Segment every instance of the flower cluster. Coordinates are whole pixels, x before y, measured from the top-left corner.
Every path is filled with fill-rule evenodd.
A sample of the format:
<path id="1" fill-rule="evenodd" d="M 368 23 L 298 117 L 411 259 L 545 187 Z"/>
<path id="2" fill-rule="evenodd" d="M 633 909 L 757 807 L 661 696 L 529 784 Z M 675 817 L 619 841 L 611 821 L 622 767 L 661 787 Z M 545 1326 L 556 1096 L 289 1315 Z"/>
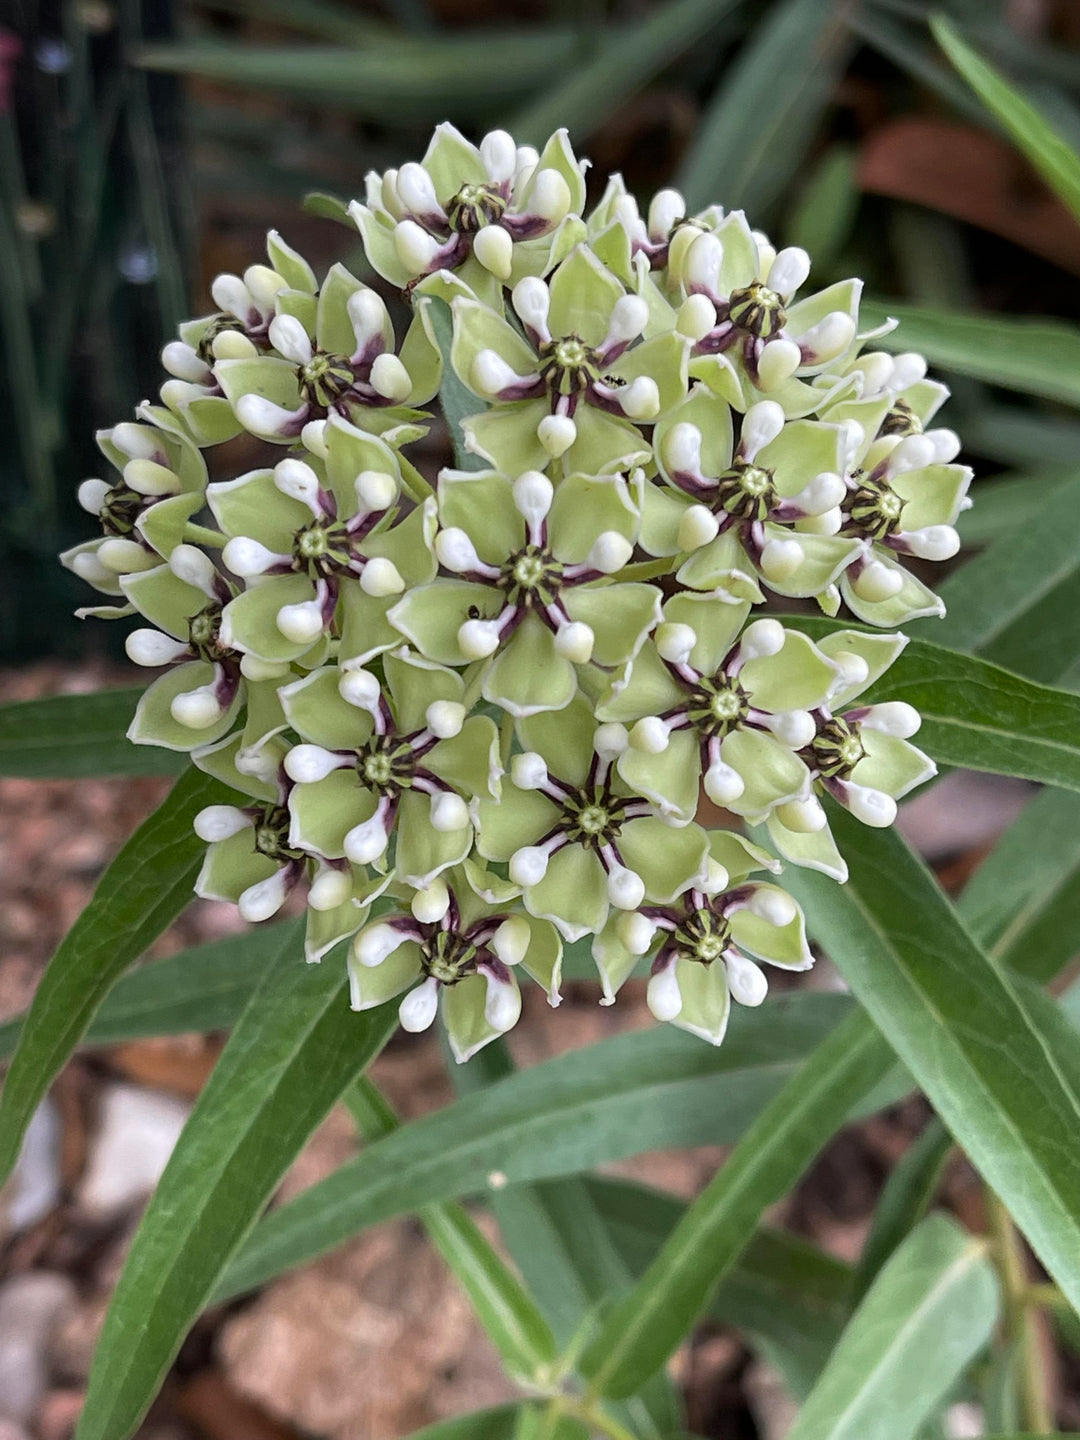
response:
<path id="1" fill-rule="evenodd" d="M 399 996 L 402 1025 L 423 1030 L 440 1010 L 460 1060 L 515 1025 L 524 972 L 557 1004 L 564 942 L 590 946 L 608 1004 L 638 964 L 650 964 L 649 1003 L 656 1016 L 719 1044 L 732 1000 L 759 1005 L 768 987 L 760 962 L 797 971 L 811 964 L 801 911 L 773 879 L 782 863 L 735 828 L 762 824 L 782 859 L 846 877 L 822 801 L 827 795 L 869 826 L 891 824 L 898 799 L 935 770 L 911 741 L 920 717 L 908 704 L 862 700 L 906 644 L 894 627 L 943 607 L 909 562 L 950 558 L 969 480 L 954 433 L 931 424 L 946 394 L 917 355 L 887 355 L 859 327 L 859 280 L 812 289 L 806 252 L 775 248 L 737 212 L 689 213 L 676 191 L 660 191 L 643 216 L 617 176 L 588 214 L 584 170 L 561 131 L 538 153 L 496 130 L 475 146 L 442 124 L 422 161 L 370 177 L 351 209 L 368 260 L 411 321 L 396 330 L 383 295 L 335 264 L 323 280 L 273 231 L 266 261 L 213 283 L 214 313 L 187 323 L 166 347 L 160 400 L 98 437 L 111 473 L 79 487 L 102 532 L 62 558 L 108 600 L 85 614 L 143 617 L 126 641 L 133 662 L 161 670 L 140 701 L 130 739 L 185 751 L 245 802 L 204 809 L 195 827 L 208 846 L 197 893 L 235 902 L 249 921 L 270 918 L 296 888 L 306 891 L 309 960 L 349 937 L 352 1002 L 360 1010 Z M 407 458 L 444 383 L 475 396 L 458 463 L 430 483 Z M 837 627 L 819 641 L 759 610 L 771 594 L 848 612 L 864 626 Z M 244 431 L 261 451 L 261 468 L 208 479 L 207 457 Z"/>

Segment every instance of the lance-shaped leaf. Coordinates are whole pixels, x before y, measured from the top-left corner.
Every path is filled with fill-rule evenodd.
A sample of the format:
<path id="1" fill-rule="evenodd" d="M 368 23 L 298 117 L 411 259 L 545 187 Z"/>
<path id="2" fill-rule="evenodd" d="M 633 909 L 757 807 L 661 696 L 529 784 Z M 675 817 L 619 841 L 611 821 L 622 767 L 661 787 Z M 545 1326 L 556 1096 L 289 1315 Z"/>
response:
<path id="1" fill-rule="evenodd" d="M 70 1056 L 112 985 L 183 910 L 192 896 L 192 888 L 205 847 L 192 828 L 195 815 L 210 802 L 231 798 L 232 791 L 193 768 L 179 780 L 161 806 L 139 827 L 105 871 L 89 903 L 62 942 L 44 974 L 29 1011 L 0 1098 L 0 1183 L 15 1163 L 25 1128 L 49 1084 Z"/>
<path id="2" fill-rule="evenodd" d="M 614 1308 L 582 1358 L 582 1368 L 595 1392 L 617 1397 L 630 1393 L 677 1348 L 703 1313 L 723 1275 L 749 1241 L 764 1211 L 789 1190 L 849 1112 L 853 1097 L 864 1094 L 890 1069 L 892 1051 L 866 1016 L 856 1011 L 834 1030 L 760 1114 L 709 1185 L 691 1205 L 640 1281 Z"/>
<path id="3" fill-rule="evenodd" d="M 410 1434 L 406 1440 L 516 1440 L 518 1426 L 524 1412 L 535 1412 L 537 1407 L 527 1401 L 520 1404 L 508 1404 L 456 1417 L 427 1426 Z"/>
<path id="4" fill-rule="evenodd" d="M 480 1193 L 488 1188 L 569 1174 L 657 1147 L 732 1142 L 799 1069 L 802 1061 L 851 1009 L 845 996 L 809 994 L 782 997 L 762 1010 L 741 1010 L 719 1050 L 669 1028 L 619 1036 L 534 1066 L 403 1128 L 263 1220 L 223 1279 L 217 1298 L 242 1292 L 337 1245 L 363 1228 L 432 1201 Z M 882 1105 L 906 1092 L 911 1083 L 902 1079 L 888 1091 L 851 1090 L 846 1107 Z"/>
<path id="5" fill-rule="evenodd" d="M 1080 1302 L 1080 1153 L 1066 1141 L 1080 1122 L 1080 1088 L 1066 1047 L 1024 998 L 999 962 L 979 948 L 928 871 L 894 831 L 866 829 L 842 811 L 834 817 L 835 834 L 852 867 L 847 886 L 824 884 L 824 877 L 790 869 L 785 878 L 806 911 L 810 929 L 841 969 L 853 992 L 895 1049 L 969 1158 L 999 1195 L 1045 1265 L 1074 1305 Z"/>
<path id="6" fill-rule="evenodd" d="M 959 1376 L 988 1339 L 996 1322 L 999 1293 L 996 1274 L 987 1257 L 985 1243 L 942 1216 L 932 1216 L 915 1229 L 887 1263 L 851 1319 L 826 1368 L 787 1436 L 794 1440 L 913 1440 L 923 1423 L 931 1417 Z"/>
<path id="7" fill-rule="evenodd" d="M 0 705 L 0 775 L 39 779 L 179 774 L 188 764 L 187 756 L 152 746 L 131 746 L 125 736 L 143 689 L 126 687 L 89 694 L 70 694 Z"/>
<path id="8" fill-rule="evenodd" d="M 946 1160 L 953 1143 L 948 1131 L 935 1117 L 895 1165 L 884 1186 L 876 1207 L 871 1228 L 863 1247 L 855 1280 L 854 1295 L 858 1299 L 864 1295 L 885 1263 L 922 1219 L 931 1205 Z"/>
<path id="9" fill-rule="evenodd" d="M 298 927 L 289 926 L 282 950 L 238 1023 L 192 1113 L 139 1227 L 106 1319 L 77 1433 L 79 1440 L 124 1440 L 138 1425 L 189 1328 L 292 1160 L 345 1088 L 379 1051 L 398 1022 L 392 1005 L 358 1015 L 348 1008 L 347 988 L 339 961 L 331 957 L 320 966 L 304 965 Z"/>

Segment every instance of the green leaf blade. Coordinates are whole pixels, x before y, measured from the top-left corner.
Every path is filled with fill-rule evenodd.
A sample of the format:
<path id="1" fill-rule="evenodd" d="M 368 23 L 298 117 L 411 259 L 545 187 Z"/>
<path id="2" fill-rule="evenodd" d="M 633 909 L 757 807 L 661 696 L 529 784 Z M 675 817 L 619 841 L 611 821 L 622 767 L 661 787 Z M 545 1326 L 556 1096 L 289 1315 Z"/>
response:
<path id="1" fill-rule="evenodd" d="M 0 775 L 33 779 L 105 777 L 179 774 L 188 764 L 188 756 L 153 746 L 133 746 L 125 736 L 143 690 L 134 686 L 81 695 L 63 695 L 0 705 Z"/>

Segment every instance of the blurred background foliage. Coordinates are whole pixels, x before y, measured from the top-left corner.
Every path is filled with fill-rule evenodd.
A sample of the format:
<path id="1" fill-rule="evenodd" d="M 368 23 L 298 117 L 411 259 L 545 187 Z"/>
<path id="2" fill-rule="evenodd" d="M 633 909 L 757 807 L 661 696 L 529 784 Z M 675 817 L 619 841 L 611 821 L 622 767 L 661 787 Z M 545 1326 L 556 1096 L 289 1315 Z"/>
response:
<path id="1" fill-rule="evenodd" d="M 433 123 L 448 117 L 474 138 L 498 124 L 533 144 L 562 124 L 599 174 L 618 169 L 641 198 L 674 179 L 694 208 L 713 200 L 746 209 L 753 224 L 811 251 L 821 283 L 854 272 L 866 277 L 871 311 L 903 316 L 902 347 L 924 350 L 955 388 L 949 415 L 979 473 L 979 507 L 966 519 L 968 544 L 985 545 L 1030 515 L 1070 475 L 1080 448 L 1080 252 L 1073 218 L 1015 150 L 933 40 L 930 14 L 946 13 L 970 43 L 1002 69 L 1066 140 L 1080 146 L 1080 4 L 1067 0 L 610 0 L 71 0 L 6 0 L 0 12 L 0 335 L 3 345 L 0 464 L 0 659 L 78 652 L 107 643 L 107 627 L 82 628 L 69 615 L 83 588 L 54 562 L 55 550 L 87 533 L 73 498 L 78 480 L 101 470 L 92 430 L 123 418 L 160 383 L 159 347 L 182 316 L 203 311 L 212 275 L 261 259 L 264 231 L 274 224 L 319 267 L 340 254 L 362 275 L 361 251 L 332 221 L 369 171 L 421 155 Z"/>

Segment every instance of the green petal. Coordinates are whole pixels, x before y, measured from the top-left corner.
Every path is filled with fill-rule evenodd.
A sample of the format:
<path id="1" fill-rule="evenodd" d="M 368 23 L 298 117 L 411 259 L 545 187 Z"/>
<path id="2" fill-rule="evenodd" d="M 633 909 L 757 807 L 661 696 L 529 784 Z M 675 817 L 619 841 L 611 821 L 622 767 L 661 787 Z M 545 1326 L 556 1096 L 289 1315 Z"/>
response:
<path id="1" fill-rule="evenodd" d="M 278 693 L 278 680 L 272 679 L 258 682 L 246 681 L 244 687 L 246 692 L 247 706 L 241 739 L 243 748 L 251 754 L 260 752 L 287 727 L 287 721 Z"/>
<path id="2" fill-rule="evenodd" d="M 700 769 L 700 751 L 696 731 L 682 730 L 672 734 L 667 748 L 659 754 L 651 755 L 630 748 L 617 761 L 618 773 L 629 788 L 653 802 L 662 813 L 683 823 L 693 820 L 699 801 Z"/>
<path id="3" fill-rule="evenodd" d="M 452 986 L 442 987 L 440 996 L 442 1016 L 452 1053 L 458 1063 L 464 1063 L 501 1033 L 490 1026 L 485 1018 L 486 982 L 480 975 L 473 975 Z M 516 988 L 517 982 L 511 973 L 511 981 Z"/>
<path id="4" fill-rule="evenodd" d="M 462 665 L 468 662 L 458 643 L 457 634 L 462 624 L 469 618 L 494 618 L 501 609 L 502 595 L 492 587 L 467 581 L 438 578 L 431 583 L 409 591 L 388 611 L 390 623 L 430 660 L 443 664 Z"/>
<path id="5" fill-rule="evenodd" d="M 448 121 L 437 125 L 421 163 L 430 176 L 440 203 L 444 205 L 455 196 L 464 184 L 487 184 L 488 178 L 479 150 L 472 144 Z"/>
<path id="6" fill-rule="evenodd" d="M 409 988 L 422 973 L 419 945 L 412 941 L 406 941 L 377 966 L 367 967 L 359 964 L 351 950 L 347 961 L 351 994 L 351 1009 L 365 1010 L 384 1004 Z"/>
<path id="7" fill-rule="evenodd" d="M 620 852 L 627 866 L 638 873 L 646 884 L 646 898 L 654 903 L 668 904 L 692 885 L 704 879 L 708 854 L 708 837 L 700 827 L 693 824 L 677 829 L 651 816 L 630 821 L 624 826 L 618 843 Z"/>
<path id="8" fill-rule="evenodd" d="M 335 750 L 354 750 L 360 748 L 372 734 L 373 722 L 368 712 L 348 703 L 341 697 L 338 686 L 342 673 L 337 666 L 328 666 L 316 670 L 307 676 L 280 688 L 278 694 L 289 723 L 304 741 Z"/>
<path id="9" fill-rule="evenodd" d="M 829 827 L 810 833 L 792 831 L 783 825 L 775 815 L 769 815 L 767 822 L 768 833 L 774 846 L 784 858 L 794 864 L 822 872 L 840 883 L 844 883 L 848 876 L 847 865 L 839 853 Z"/>
<path id="10" fill-rule="evenodd" d="M 401 796 L 395 830 L 397 839 L 395 855 L 395 870 L 399 877 L 415 889 L 423 889 L 441 872 L 465 859 L 472 847 L 474 834 L 471 824 L 458 831 L 438 831 L 431 825 L 429 796 L 417 791 L 407 791 Z"/>
<path id="11" fill-rule="evenodd" d="M 104 542 L 105 537 L 99 536 L 91 540 L 80 543 L 60 553 L 59 560 L 64 567 L 74 571 L 73 561 L 75 556 L 86 553 L 95 555 Z M 107 572 L 100 580 L 86 581 L 99 593 L 119 597 L 122 593 L 119 576 L 113 576 Z"/>
<path id="12" fill-rule="evenodd" d="M 595 853 L 575 844 L 567 844 L 553 856 L 545 876 L 537 885 L 525 888 L 524 899 L 528 909 L 535 917 L 552 920 L 568 943 L 572 943 L 586 935 L 600 930 L 607 919 L 609 908 L 605 871 Z"/>
<path id="13" fill-rule="evenodd" d="M 191 386 L 186 388 L 186 398 L 183 403 L 178 405 L 179 413 L 201 446 L 209 446 L 223 443 L 239 435 L 243 429 L 228 400 L 223 396 L 206 396 L 198 393 L 200 387 Z M 167 382 L 162 388 L 163 399 L 166 393 Z M 179 386 L 184 382 L 175 382 Z"/>
<path id="14" fill-rule="evenodd" d="M 721 475 L 730 466 L 734 444 L 731 406 L 703 385 L 697 385 L 690 393 L 684 402 L 657 424 L 654 434 L 654 444 L 657 462 L 666 478 L 670 478 L 663 460 L 665 438 L 676 423 L 691 423 L 700 430 L 702 438 L 701 454 L 703 474 L 714 477 Z"/>
<path id="15" fill-rule="evenodd" d="M 794 304 L 787 309 L 786 332 L 797 339 L 831 312 L 838 311 L 848 314 L 857 322 L 863 283 L 860 279 L 848 279 L 836 283 Z"/>
<path id="16" fill-rule="evenodd" d="M 316 325 L 316 340 L 320 348 L 334 354 L 351 356 L 356 347 L 355 333 L 348 315 L 347 303 L 352 294 L 367 289 L 342 265 L 338 263 L 331 267 L 319 290 Z M 388 319 L 384 325 L 383 339 L 387 348 L 393 349 L 393 335 Z"/>
<path id="17" fill-rule="evenodd" d="M 864 726 L 860 736 L 866 755 L 854 768 L 851 779 L 857 783 L 883 791 L 898 800 L 937 773 L 937 767 L 931 759 L 908 741 Z"/>
<path id="18" fill-rule="evenodd" d="M 327 450 L 325 465 L 327 480 L 337 499 L 340 518 L 348 518 L 357 511 L 355 479 L 362 471 L 373 470 L 389 475 L 400 485 L 400 465 L 394 450 L 382 439 L 356 427 L 335 411 L 328 418 L 324 433 Z"/>
<path id="19" fill-rule="evenodd" d="M 550 463 L 550 458 L 537 437 L 537 426 L 549 412 L 548 402 L 542 398 L 537 400 L 494 405 L 488 409 L 463 419 L 461 423 L 467 451 L 479 456 L 504 474 L 517 475 L 526 470 L 543 469 Z"/>
<path id="20" fill-rule="evenodd" d="M 543 988 L 551 1006 L 557 1006 L 561 999 L 560 990 L 563 947 L 562 938 L 551 923 L 526 915 L 526 920 L 530 928 L 531 938 L 521 967 Z"/>
<path id="21" fill-rule="evenodd" d="M 424 762 L 434 774 L 469 797 L 478 796 L 498 800 L 501 792 L 501 770 L 498 731 L 490 717 L 474 715 L 467 720 L 458 736 L 439 742 L 428 754 Z"/>
<path id="22" fill-rule="evenodd" d="M 136 520 L 136 529 L 145 541 L 162 556 L 168 557 L 176 546 L 183 540 L 185 528 L 192 515 L 202 508 L 204 501 L 202 494 L 182 493 L 167 498 L 147 508 Z"/>
<path id="23" fill-rule="evenodd" d="M 894 560 L 890 552 L 881 546 L 873 546 L 873 557 L 890 568 L 899 571 L 903 578 L 902 588 L 891 598 L 878 602 L 869 602 L 859 596 L 846 575 L 840 577 L 840 586 L 844 601 L 855 616 L 867 623 L 885 628 L 892 628 L 924 616 L 942 616 L 945 612 L 944 603 L 931 590 Z"/>
<path id="24" fill-rule="evenodd" d="M 972 477 L 972 471 L 966 466 L 954 464 L 935 464 L 921 469 L 902 473 L 890 482 L 893 488 L 906 502 L 902 514 L 902 529 L 908 531 L 938 524 L 951 525 L 955 523 Z"/>
<path id="25" fill-rule="evenodd" d="M 716 593 L 678 593 L 664 605 L 664 619 L 669 622 L 686 624 L 693 628 L 698 638 L 690 657 L 692 665 L 708 676 L 717 673 L 738 636 L 749 613 L 752 595 L 735 601 L 727 590 Z"/>
<path id="26" fill-rule="evenodd" d="M 583 221 L 576 215 L 568 214 L 553 231 L 530 240 L 516 242 L 513 247 L 511 262 L 511 275 L 507 285 L 512 288 L 521 279 L 527 276 L 543 277 L 555 268 L 576 246 L 586 239 L 586 228 Z M 485 271 L 488 283 L 495 279 Z"/>
<path id="27" fill-rule="evenodd" d="M 544 169 L 554 169 L 563 176 L 569 188 L 571 199 L 570 210 L 572 215 L 580 215 L 585 204 L 586 188 L 582 164 L 575 159 L 566 128 L 560 128 L 553 133 L 542 150 L 537 164 L 521 196 L 515 195 L 515 208 L 525 213 L 529 212 L 536 176 Z"/>
<path id="28" fill-rule="evenodd" d="M 748 909 L 740 909 L 731 918 L 732 935 L 738 947 L 757 958 L 786 969 L 804 970 L 812 967 L 813 959 L 807 944 L 804 918 L 800 909 L 788 925 L 782 926 L 771 925 Z M 784 894 L 779 886 L 766 885 L 761 888 Z"/>
<path id="29" fill-rule="evenodd" d="M 744 287 L 760 276 L 757 244 L 742 211 L 733 211 L 724 218 L 716 229 L 716 234 L 723 247 L 723 255 L 719 279 L 721 294 L 726 297 L 735 289 Z"/>
<path id="30" fill-rule="evenodd" d="M 437 569 L 432 544 L 437 524 L 434 499 L 430 498 L 422 505 L 417 506 L 403 518 L 398 518 L 390 528 L 379 529 L 365 540 L 363 547 L 364 554 L 370 557 L 381 557 L 391 559 L 409 586 L 424 584 L 434 579 Z"/>
<path id="31" fill-rule="evenodd" d="M 872 634 L 857 630 L 844 630 L 827 635 L 817 642 L 818 649 L 832 659 L 837 659 L 844 654 L 855 654 L 867 664 L 869 674 L 864 681 L 834 690 L 830 696 L 830 707 L 835 712 L 840 712 L 872 685 L 886 672 L 908 643 L 907 636 L 896 634 Z"/>
<path id="32" fill-rule="evenodd" d="M 596 710 L 596 718 L 603 722 L 616 721 L 630 723 L 644 716 L 661 714 L 682 703 L 686 693 L 672 678 L 652 644 L 643 647 L 634 661 L 628 679 L 623 683 L 615 685 Z"/>
<path id="33" fill-rule="evenodd" d="M 121 578 L 122 591 L 141 614 L 153 625 L 177 639 L 187 640 L 189 633 L 188 620 L 208 605 L 208 599 L 202 591 L 177 577 L 167 564 Z"/>
<path id="34" fill-rule="evenodd" d="M 764 869 L 777 874 L 781 868 L 779 862 L 766 851 L 736 832 L 728 830 L 709 831 L 709 856 L 727 870 L 731 884 L 737 884 L 753 872 Z"/>
<path id="35" fill-rule="evenodd" d="M 917 418 L 926 426 L 949 397 L 950 392 L 947 386 L 938 381 L 924 379 L 904 390 L 903 398 Z"/>
<path id="36" fill-rule="evenodd" d="M 523 337 L 493 309 L 476 301 L 461 297 L 452 302 L 453 332 L 451 359 L 455 371 L 463 384 L 483 399 L 489 399 L 474 388 L 472 369 L 479 352 L 486 349 L 494 350 L 519 376 L 536 374 L 538 362 L 537 355 Z"/>
<path id="37" fill-rule="evenodd" d="M 595 638 L 593 661 L 604 668 L 621 665 L 635 657 L 648 636 L 662 618 L 660 590 L 641 582 L 599 586 L 585 586 L 567 590 L 563 596 L 567 612 L 573 620 L 588 624 L 593 630 Z"/>
<path id="38" fill-rule="evenodd" d="M 524 546 L 526 539 L 525 521 L 514 507 L 512 482 L 497 471 L 464 471 L 442 470 L 438 483 L 438 506 L 440 523 L 443 528 L 458 527 L 464 530 L 473 542 L 481 559 L 490 564 L 502 564 L 508 555 Z"/>
<path id="39" fill-rule="evenodd" d="M 170 703 L 178 695 L 210 683 L 213 678 L 213 667 L 207 662 L 194 661 L 182 664 L 160 676 L 142 693 L 127 732 L 127 738 L 134 744 L 151 744 L 178 751 L 188 752 L 219 739 L 232 728 L 243 700 L 243 686 L 239 687 L 231 705 L 221 718 L 205 729 L 193 729 L 176 721 L 170 711 Z"/>
<path id="40" fill-rule="evenodd" d="M 682 1007 L 679 1013 L 670 1023 L 717 1046 L 723 1042 L 730 1013 L 730 999 L 725 968 L 721 960 L 707 965 L 681 959 L 675 961 L 676 975 L 682 1000 Z"/>
<path id="41" fill-rule="evenodd" d="M 308 507 L 282 492 L 275 483 L 273 469 L 254 470 L 232 481 L 215 483 L 208 487 L 207 499 L 218 525 L 226 535 L 251 537 L 275 552 L 291 554 L 295 533 L 311 522 L 312 515 Z"/>
<path id="42" fill-rule="evenodd" d="M 243 749 L 243 735 L 236 734 L 205 746 L 192 753 L 193 762 L 201 770 L 241 793 L 264 802 L 277 800 L 279 792 L 277 783 L 239 770 L 235 762 Z M 279 763 L 288 746 L 285 742 L 274 738 L 266 747 L 271 757 Z"/>
<path id="43" fill-rule="evenodd" d="M 259 395 L 288 410 L 294 410 L 301 404 L 296 366 L 287 360 L 272 356 L 260 356 L 256 358 L 223 360 L 216 363 L 214 373 L 229 403 L 233 407 L 242 396 L 249 394 Z"/>
<path id="44" fill-rule="evenodd" d="M 691 554 L 678 570 L 676 578 L 684 586 L 703 591 L 723 591 L 737 600 L 750 599 L 755 591 L 760 595 L 753 566 L 746 555 L 735 530 L 728 530 Z"/>
<path id="45" fill-rule="evenodd" d="M 860 467 L 870 447 L 874 444 L 881 426 L 891 407 L 891 396 L 887 395 L 863 399 L 853 395 L 847 395 L 841 400 L 829 404 L 822 409 L 822 419 L 838 425 L 850 420 L 855 421 L 863 431 L 863 440 L 850 457 L 849 468 Z"/>
<path id="46" fill-rule="evenodd" d="M 652 378 L 658 386 L 660 397 L 660 414 L 667 414 L 685 397 L 689 383 L 688 364 L 691 341 L 672 331 L 644 341 L 627 352 L 610 367 L 610 373 L 629 382 L 643 375 Z"/>
<path id="47" fill-rule="evenodd" d="M 426 727 L 426 711 L 432 703 L 445 700 L 460 701 L 463 693 L 463 682 L 457 673 L 414 654 L 404 647 L 384 657 L 383 667 L 399 730 L 408 734 Z"/>
<path id="48" fill-rule="evenodd" d="M 721 757 L 724 763 L 737 770 L 745 784 L 744 794 L 726 807 L 736 813 L 753 819 L 764 815 L 776 805 L 805 794 L 809 776 L 807 768 L 795 754 L 769 734 L 741 727 L 727 735 L 721 745 Z"/>
<path id="49" fill-rule="evenodd" d="M 654 556 L 672 556 L 680 553 L 679 530 L 683 515 L 691 502 L 681 493 L 650 482 L 645 488 L 643 497 L 640 542 L 647 554 Z"/>
<path id="50" fill-rule="evenodd" d="M 843 469 L 842 436 L 839 426 L 808 420 L 798 420 L 785 425 L 778 436 L 759 452 L 756 463 L 773 470 L 777 492 L 783 499 L 795 495 L 821 472 L 839 473 Z"/>
<path id="51" fill-rule="evenodd" d="M 652 454 L 642 435 L 630 421 L 609 414 L 591 405 L 585 404 L 578 407 L 574 417 L 577 430 L 577 438 L 564 457 L 564 465 L 567 470 L 590 475 L 601 475 L 617 470 L 626 470 L 649 461 Z"/>
<path id="52" fill-rule="evenodd" d="M 215 842 L 208 846 L 206 857 L 195 885 L 195 893 L 202 898 L 236 903 L 243 892 L 251 886 L 272 876 L 279 868 L 276 863 L 254 849 L 253 830 L 245 829 L 223 841 Z"/>
<path id="53" fill-rule="evenodd" d="M 562 710 L 573 698 L 577 689 L 576 673 L 572 663 L 557 653 L 553 634 L 545 624 L 530 613 L 496 654 L 484 678 L 482 693 L 485 699 L 500 706 L 516 717 L 530 716 L 540 711 Z"/>
<path id="54" fill-rule="evenodd" d="M 803 551 L 803 560 L 793 574 L 780 581 L 765 579 L 767 587 L 779 594 L 797 598 L 807 598 L 819 595 L 834 583 L 859 551 L 860 542 L 840 536 L 817 535 L 798 532 L 795 537 Z M 791 539 L 791 533 L 780 526 L 767 523 L 765 527 L 767 539 Z"/>
<path id="55" fill-rule="evenodd" d="M 267 251 L 271 266 L 285 281 L 289 288 L 313 294 L 317 287 L 317 281 L 313 271 L 305 259 L 292 247 L 286 243 L 277 231 L 271 230 L 267 236 Z"/>
<path id="56" fill-rule="evenodd" d="M 777 654 L 749 661 L 740 672 L 739 680 L 748 692 L 752 704 L 770 713 L 799 709 L 814 709 L 825 701 L 836 678 L 836 669 L 808 637 L 796 631 L 786 630 L 784 644 Z"/>
<path id="57" fill-rule="evenodd" d="M 581 244 L 562 262 L 550 279 L 551 302 L 549 320 L 551 334 L 556 338 L 575 334 L 589 346 L 598 347 L 607 336 L 612 308 L 625 292 L 622 285 L 603 265 L 587 246 Z"/>
<path id="58" fill-rule="evenodd" d="M 551 774 L 571 785 L 579 786 L 585 784 L 594 756 L 593 742 L 596 726 L 590 705 L 579 695 L 563 711 L 539 713 L 519 720 L 516 727 L 519 739 L 524 749 L 538 752 L 544 759 Z"/>
<path id="59" fill-rule="evenodd" d="M 614 531 L 634 543 L 637 536 L 640 520 L 641 484 L 635 485 L 633 494 L 624 476 L 618 473 L 602 476 L 568 475 L 557 485 L 548 521 L 548 531 L 551 548 L 557 559 L 565 565 L 584 563 L 596 539 L 604 532 Z"/>
<path id="60" fill-rule="evenodd" d="M 270 662 L 292 662 L 312 649 L 311 642 L 293 642 L 283 635 L 277 624 L 277 614 L 283 606 L 308 601 L 314 598 L 316 588 L 304 574 L 271 577 L 240 593 L 223 610 L 222 642 Z"/>
<path id="61" fill-rule="evenodd" d="M 292 819 L 289 842 L 331 859 L 344 858 L 344 836 L 355 826 L 370 818 L 376 808 L 376 797 L 360 784 L 354 768 L 332 771 L 322 780 L 295 785 L 289 795 L 289 808 Z"/>
<path id="62" fill-rule="evenodd" d="M 500 801 L 480 801 L 476 807 L 478 829 L 477 850 L 486 860 L 505 863 L 519 849 L 536 843 L 558 822 L 560 812 L 552 802 L 538 792 L 520 790 L 512 784 L 506 784 Z"/>
<path id="63" fill-rule="evenodd" d="M 469 925 L 482 914 L 504 910 L 520 897 L 521 888 L 480 863 L 475 857 L 468 857 L 460 868 L 467 885 L 463 888 L 459 882 L 458 871 L 448 879 L 459 902 L 464 922 Z M 470 897 L 474 897 L 480 907 L 474 915 Z"/>
<path id="64" fill-rule="evenodd" d="M 619 990 L 633 972 L 640 957 L 631 953 L 622 942 L 617 932 L 617 921 L 621 912 L 617 911 L 610 915 L 605 927 L 593 938 L 591 952 L 601 980 L 603 995 L 600 1004 L 607 1005 L 613 1004 Z"/>
<path id="65" fill-rule="evenodd" d="M 409 272 L 398 257 L 394 238 L 395 224 L 386 222 L 367 207 L 355 202 L 350 208 L 350 213 L 360 232 L 365 255 L 374 270 L 398 289 L 404 289 L 411 279 Z"/>

